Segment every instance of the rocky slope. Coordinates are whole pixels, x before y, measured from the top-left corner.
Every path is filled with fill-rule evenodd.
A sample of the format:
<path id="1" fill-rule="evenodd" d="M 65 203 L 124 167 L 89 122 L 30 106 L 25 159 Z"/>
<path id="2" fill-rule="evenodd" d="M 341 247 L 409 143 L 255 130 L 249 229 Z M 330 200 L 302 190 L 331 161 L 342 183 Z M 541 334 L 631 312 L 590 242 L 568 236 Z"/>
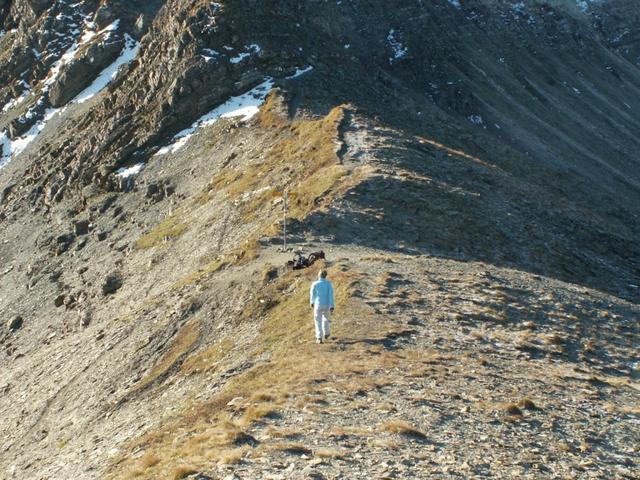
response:
<path id="1" fill-rule="evenodd" d="M 0 316 L 3 322 L 0 338 L 0 478 L 462 478 L 637 478 L 640 278 L 639 215 L 640 40 L 637 10 L 632 0 L 431 1 L 174 1 L 161 2 L 0 0 Z M 290 231 L 295 247 L 324 250 L 339 293 L 334 342 L 315 346 L 305 294 L 315 271 L 292 273 L 281 267 L 291 254 L 278 252 L 282 207 L 271 191 L 287 188 L 299 192 L 290 210 Z"/>

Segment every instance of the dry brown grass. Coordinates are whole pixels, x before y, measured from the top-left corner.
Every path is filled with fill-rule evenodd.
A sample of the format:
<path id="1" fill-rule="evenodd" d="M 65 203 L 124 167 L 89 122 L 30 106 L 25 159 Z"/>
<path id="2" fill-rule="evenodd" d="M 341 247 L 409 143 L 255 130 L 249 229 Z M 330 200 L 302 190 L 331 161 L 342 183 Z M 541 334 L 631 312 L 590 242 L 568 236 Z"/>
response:
<path id="1" fill-rule="evenodd" d="M 506 413 L 510 415 L 517 416 L 522 416 L 523 414 L 522 410 L 519 408 L 517 404 L 513 403 L 504 403 L 499 406 L 500 409 Z"/>
<path id="2" fill-rule="evenodd" d="M 199 337 L 201 327 L 199 322 L 191 322 L 181 329 L 174 339 L 169 349 L 147 375 L 140 380 L 140 382 L 133 387 L 133 391 L 138 391 L 149 386 L 175 365 L 193 346 Z"/>
<path id="3" fill-rule="evenodd" d="M 188 375 L 206 373 L 215 368 L 219 363 L 229 352 L 234 346 L 233 340 L 227 339 L 222 339 L 217 343 L 191 356 L 182 364 L 181 369 L 183 373 Z"/>
<path id="4" fill-rule="evenodd" d="M 373 435 L 373 430 L 362 427 L 350 426 L 337 426 L 339 427 L 334 427 L 328 432 L 328 436 L 337 438 L 350 437 L 350 436 L 357 437 L 369 437 Z"/>
<path id="5" fill-rule="evenodd" d="M 319 458 L 332 459 L 340 459 L 346 457 L 347 453 L 341 450 L 330 448 L 321 448 L 313 451 L 314 456 Z"/>
<path id="6" fill-rule="evenodd" d="M 186 478 L 191 475 L 198 473 L 197 469 L 191 466 L 181 466 L 173 469 L 171 478 L 174 480 L 180 480 Z"/>
<path id="7" fill-rule="evenodd" d="M 143 445 L 163 460 L 144 474 L 166 479 L 172 466 L 181 461 L 205 467 L 204 458 L 219 460 L 230 448 L 253 444 L 245 429 L 276 412 L 277 403 L 268 401 L 274 399 L 298 398 L 316 388 L 314 371 L 330 371 L 334 375 L 351 376 L 353 370 L 368 372 L 395 366 L 401 359 L 395 355 L 370 357 L 364 344 L 354 344 L 351 351 L 334 351 L 329 344 L 327 349 L 318 349 L 313 342 L 313 329 L 308 306 L 308 284 L 318 275 L 315 268 L 288 273 L 263 287 L 260 297 L 274 299 L 267 304 L 260 302 L 258 297 L 248 304 L 238 321 L 256 321 L 262 318 L 260 334 L 255 343 L 257 351 L 250 354 L 255 355 L 265 352 L 269 354 L 269 362 L 257 364 L 229 380 L 222 391 L 211 400 L 200 404 L 190 404 L 183 414 L 172 419 L 170 427 L 143 436 L 131 445 L 132 450 Z M 354 283 L 360 278 L 358 272 L 331 267 L 329 274 L 335 282 L 337 307 L 346 318 L 368 318 L 368 313 L 363 314 L 363 306 L 348 299 Z M 252 398 L 260 404 L 250 405 L 237 422 L 228 422 L 228 402 L 235 397 Z M 194 372 L 206 368 L 209 353 L 218 358 L 218 350 L 204 354 L 200 352 L 196 361 L 185 362 L 185 371 Z M 117 471 L 131 470 L 133 461 L 121 459 L 110 478 L 119 478 Z M 370 436 L 371 430 L 352 429 L 344 434 Z M 363 336 L 370 331 L 371 324 L 355 327 L 352 332 L 357 335 L 361 327 Z M 178 442 L 170 431 L 188 432 Z M 382 383 L 392 383 L 391 379 L 384 378 Z"/>
<path id="8" fill-rule="evenodd" d="M 244 426 L 248 426 L 252 424 L 265 418 L 271 417 L 275 417 L 277 414 L 277 410 L 274 406 L 268 405 L 251 405 L 245 412 L 242 417 L 239 421 L 239 425 Z"/>
<path id="9" fill-rule="evenodd" d="M 273 438 L 288 439 L 292 439 L 303 435 L 303 431 L 299 429 L 291 428 L 280 428 L 280 429 L 273 427 L 269 427 L 266 431 L 267 435 Z"/>
<path id="10" fill-rule="evenodd" d="M 272 190 L 286 186 L 299 195 L 290 202 L 290 214 L 292 218 L 302 219 L 313 210 L 317 208 L 322 199 L 333 195 L 347 172 L 339 163 L 337 155 L 337 146 L 338 130 L 344 116 L 344 107 L 337 107 L 330 111 L 326 117 L 316 120 L 306 119 L 291 121 L 284 115 L 279 105 L 281 99 L 274 93 L 265 103 L 258 118 L 263 126 L 277 131 L 277 139 L 264 154 L 260 161 L 247 166 L 240 171 L 234 168 L 227 168 L 216 175 L 207 187 L 207 191 L 225 191 L 232 199 L 241 199 L 241 214 L 246 221 L 261 220 L 265 225 L 273 225 L 273 218 L 276 213 L 272 207 Z M 274 184 L 274 179 L 283 179 L 282 185 Z M 256 194 L 247 196 L 247 192 L 256 192 Z M 203 194 L 202 198 L 209 198 Z"/>
<path id="11" fill-rule="evenodd" d="M 277 443 L 269 445 L 264 447 L 266 451 L 275 451 L 293 455 L 310 455 L 313 453 L 311 449 L 300 443 L 294 442 L 285 442 L 281 443 Z"/>
<path id="12" fill-rule="evenodd" d="M 139 249 L 146 249 L 156 247 L 165 244 L 169 241 L 176 239 L 185 232 L 188 227 L 188 225 L 180 221 L 180 215 L 176 214 L 168 217 L 142 237 L 136 242 L 136 247 Z"/>
<path id="13" fill-rule="evenodd" d="M 521 407 L 527 410 L 539 410 L 539 408 L 533 401 L 528 398 L 522 398 L 518 404 Z"/>
<path id="14" fill-rule="evenodd" d="M 372 446 L 388 450 L 397 451 L 400 447 L 398 443 L 392 439 L 388 438 L 374 438 L 370 443 Z"/>
<path id="15" fill-rule="evenodd" d="M 274 402 L 276 401 L 276 397 L 272 394 L 267 392 L 256 392 L 251 396 L 251 400 L 254 402 Z"/>
<path id="16" fill-rule="evenodd" d="M 147 453 L 140 458 L 139 463 L 140 468 L 145 470 L 156 465 L 160 463 L 160 458 L 156 455 L 152 453 Z"/>
<path id="17" fill-rule="evenodd" d="M 242 462 L 244 458 L 251 449 L 251 448 L 247 446 L 243 446 L 235 449 L 224 451 L 219 455 L 219 464 L 224 465 L 235 465 Z"/>
<path id="18" fill-rule="evenodd" d="M 399 435 L 410 438 L 423 439 L 428 439 L 427 435 L 422 431 L 406 422 L 398 420 L 393 420 L 385 423 L 381 426 L 381 430 Z"/>

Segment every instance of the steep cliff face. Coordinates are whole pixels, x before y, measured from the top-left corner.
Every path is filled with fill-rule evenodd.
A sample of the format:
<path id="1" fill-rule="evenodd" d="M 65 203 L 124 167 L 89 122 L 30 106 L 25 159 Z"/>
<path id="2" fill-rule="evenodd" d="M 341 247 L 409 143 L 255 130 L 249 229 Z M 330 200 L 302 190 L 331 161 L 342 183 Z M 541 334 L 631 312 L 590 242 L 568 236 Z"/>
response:
<path id="1" fill-rule="evenodd" d="M 269 428 L 291 428 L 314 407 L 287 395 L 287 390 L 312 398 L 322 383 L 356 414 L 340 422 L 387 423 L 356 405 L 368 389 L 362 372 L 398 373 L 388 401 L 404 417 L 430 404 L 419 424 L 435 432 L 434 449 L 453 438 L 464 463 L 482 463 L 462 423 L 450 431 L 427 418 L 439 402 L 447 402 L 499 438 L 505 424 L 490 418 L 514 391 L 527 389 L 525 377 L 548 371 L 533 390 L 539 402 L 551 405 L 591 388 L 588 416 L 573 403 L 547 427 L 554 442 L 537 447 L 554 469 L 570 477 L 581 461 L 599 475 L 626 469 L 633 456 L 606 427 L 571 461 L 552 455 L 567 435 L 576 456 L 585 417 L 613 409 L 624 428 L 632 430 L 639 369 L 632 356 L 639 334 L 635 319 L 640 298 L 640 172 L 637 155 L 640 150 L 640 28 L 633 0 L 580 0 L 294 1 L 284 0 L 52 1 L 0 0 L 0 346 L 3 365 L 0 375 L 0 465 L 6 478 L 178 478 L 199 472 L 217 476 L 229 455 L 243 459 L 247 479 L 278 471 L 296 446 L 272 443 L 290 437 Z M 310 350 L 305 288 L 312 277 L 279 269 L 290 254 L 277 253 L 282 212 L 273 190 L 298 192 L 290 207 L 289 232 L 295 245 L 326 250 L 345 313 L 341 341 L 328 352 Z M 323 474 L 372 473 L 370 458 L 392 462 L 395 447 L 408 463 L 412 444 L 385 447 L 352 425 L 349 433 L 331 435 L 344 448 L 362 447 L 367 454 Z M 421 389 L 435 388 L 425 370 L 430 361 L 456 374 L 436 374 L 450 395 L 430 401 L 406 397 L 416 377 Z M 335 425 L 319 421 L 293 437 L 316 444 Z M 320 380 L 299 365 L 330 363 L 338 376 Z M 482 353 L 483 376 L 468 375 L 462 359 Z M 381 427 L 383 434 L 425 439 L 397 424 Z M 553 407 L 525 411 L 536 426 Z M 387 412 L 382 383 L 370 400 Z M 501 458 L 491 475 L 507 476 L 508 458 Z M 493 374 L 506 379 L 499 389 L 484 381 Z M 558 379 L 571 378 L 568 393 L 557 389 Z M 418 475 L 449 475 L 426 466 Z M 415 353 L 434 347 L 429 361 Z"/>

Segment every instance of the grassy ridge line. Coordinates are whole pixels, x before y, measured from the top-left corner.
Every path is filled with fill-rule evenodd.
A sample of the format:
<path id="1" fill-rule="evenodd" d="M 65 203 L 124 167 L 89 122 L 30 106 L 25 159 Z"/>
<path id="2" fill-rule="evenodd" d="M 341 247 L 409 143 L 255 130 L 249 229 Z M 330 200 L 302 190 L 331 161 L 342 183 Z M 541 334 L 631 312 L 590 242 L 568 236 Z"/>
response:
<path id="1" fill-rule="evenodd" d="M 145 450 L 143 457 L 118 459 L 108 478 L 180 478 L 181 473 L 211 466 L 212 462 L 225 462 L 238 455 L 237 449 L 247 437 L 245 430 L 265 417 L 273 415 L 277 408 L 295 394 L 299 395 L 310 389 L 320 372 L 346 373 L 361 363 L 352 354 L 359 352 L 356 346 L 353 352 L 318 347 L 313 341 L 313 327 L 308 301 L 308 286 L 317 274 L 315 269 L 299 272 L 291 272 L 266 286 L 243 313 L 241 321 L 248 322 L 262 321 L 259 340 L 247 357 L 252 358 L 262 354 L 269 354 L 270 359 L 267 363 L 259 364 L 232 379 L 213 400 L 199 405 L 182 405 L 182 414 L 174 418 L 170 425 L 163 425 L 162 431 L 148 433 L 129 446 L 130 451 Z M 353 301 L 352 292 L 360 274 L 334 267 L 329 271 L 336 284 L 336 303 L 340 318 L 364 318 L 368 315 L 363 304 Z M 179 374 L 197 374 L 207 371 L 209 362 L 219 361 L 226 354 L 219 344 L 186 358 Z M 230 400 L 238 397 L 253 400 L 254 404 L 238 410 L 227 405 Z M 173 432 L 181 432 L 178 438 Z"/>

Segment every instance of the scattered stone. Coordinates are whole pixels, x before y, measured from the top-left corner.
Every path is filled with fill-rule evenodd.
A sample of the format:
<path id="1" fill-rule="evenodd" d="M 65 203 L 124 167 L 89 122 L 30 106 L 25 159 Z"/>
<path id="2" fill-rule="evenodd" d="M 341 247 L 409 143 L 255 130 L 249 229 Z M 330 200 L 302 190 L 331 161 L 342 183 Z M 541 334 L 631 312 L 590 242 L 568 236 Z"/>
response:
<path id="1" fill-rule="evenodd" d="M 64 234 L 57 237 L 53 247 L 53 251 L 54 255 L 59 256 L 66 252 L 72 244 L 74 240 L 74 235 L 70 233 Z"/>
<path id="2" fill-rule="evenodd" d="M 84 219 L 86 220 L 83 220 L 77 221 L 73 223 L 73 231 L 76 236 L 85 235 L 89 233 L 89 228 L 90 224 L 89 220 Z"/>
<path id="3" fill-rule="evenodd" d="M 114 293 L 121 288 L 123 283 L 121 278 L 118 274 L 113 274 L 108 276 L 105 280 L 104 284 L 102 286 L 102 292 L 104 296 L 109 295 Z"/>
<path id="4" fill-rule="evenodd" d="M 79 315 L 80 315 L 80 325 L 84 327 L 90 326 L 89 325 L 91 321 L 91 316 L 90 312 L 86 311 L 81 311 Z"/>
<path id="5" fill-rule="evenodd" d="M 62 306 L 65 302 L 65 294 L 61 294 L 54 299 L 54 304 L 57 308 Z"/>
<path id="6" fill-rule="evenodd" d="M 19 315 L 12 317 L 7 323 L 7 327 L 9 331 L 15 331 L 19 329 L 23 326 L 23 318 Z"/>

